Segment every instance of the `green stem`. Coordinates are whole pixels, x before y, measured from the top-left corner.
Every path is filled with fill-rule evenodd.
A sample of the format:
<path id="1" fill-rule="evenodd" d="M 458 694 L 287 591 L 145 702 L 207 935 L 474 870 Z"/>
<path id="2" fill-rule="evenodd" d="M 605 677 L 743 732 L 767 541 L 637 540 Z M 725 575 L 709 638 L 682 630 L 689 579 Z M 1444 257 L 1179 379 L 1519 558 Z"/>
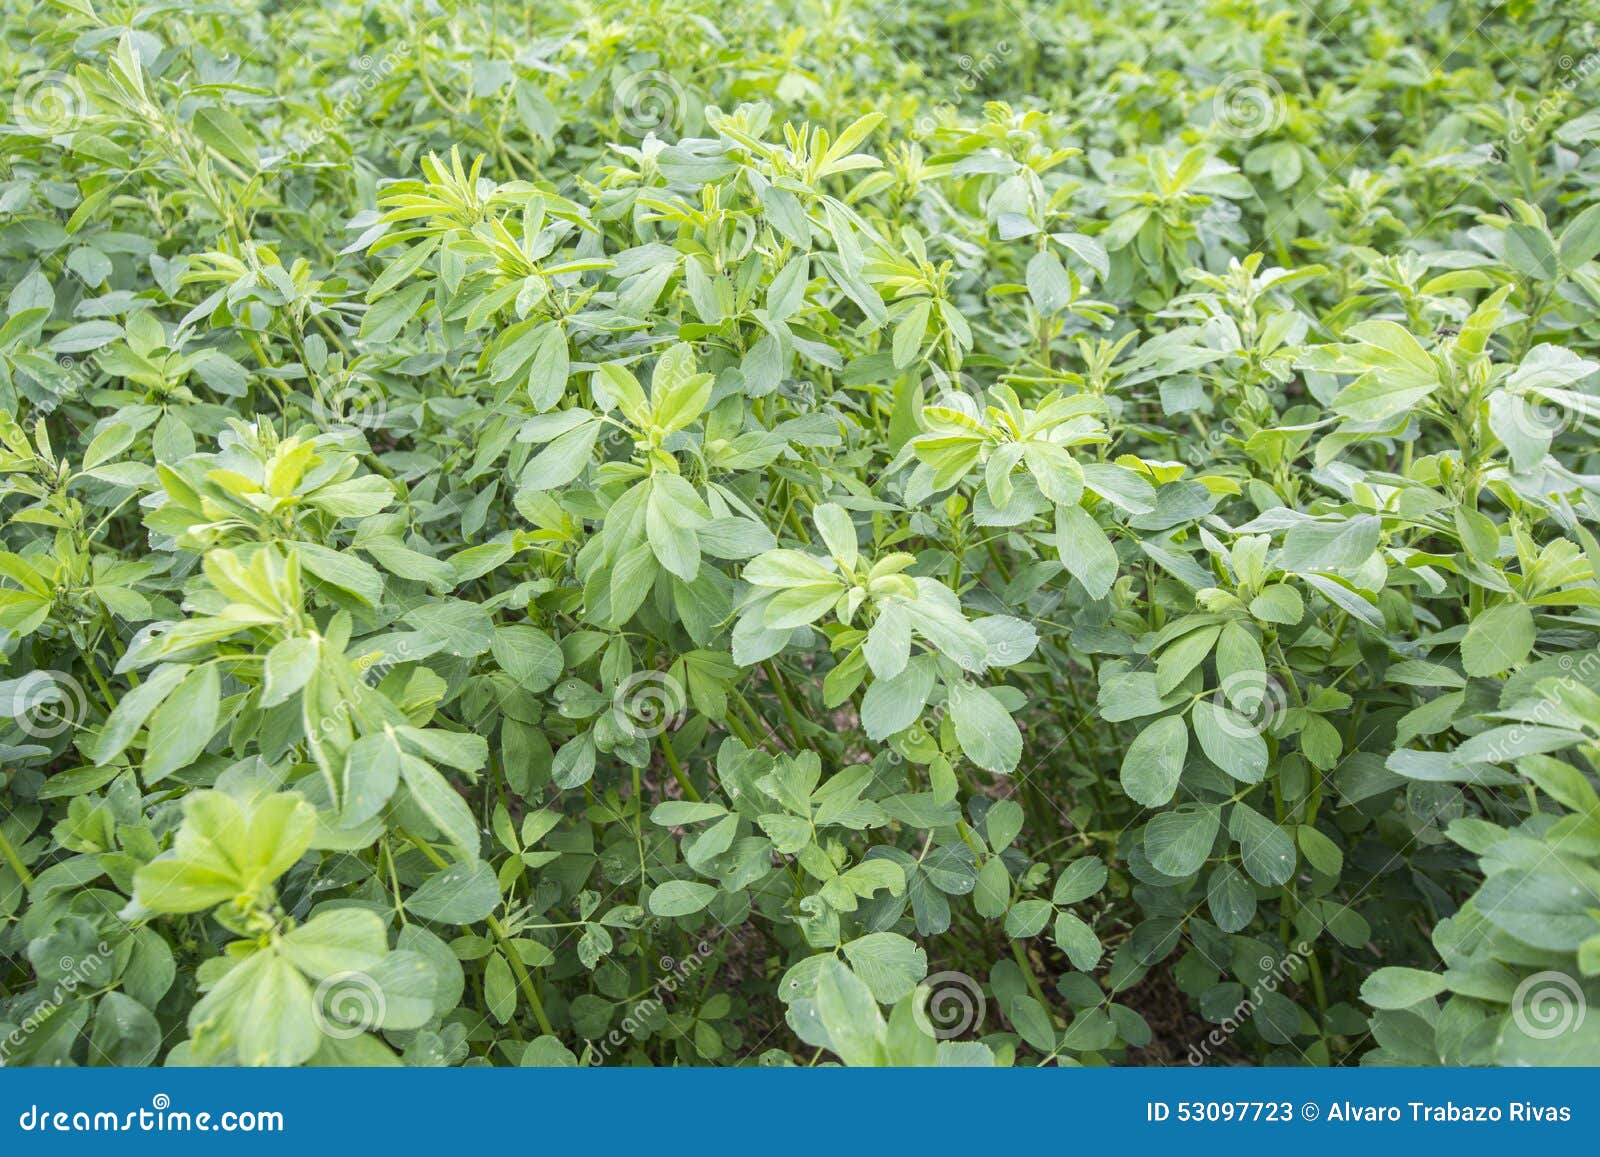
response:
<path id="1" fill-rule="evenodd" d="M 669 767 L 685 798 L 698 803 L 701 798 L 699 794 L 687 777 L 671 745 L 668 733 L 663 732 L 659 737 L 661 747 Z"/>
<path id="2" fill-rule="evenodd" d="M 798 714 L 790 697 L 786 682 L 773 661 L 769 659 L 763 662 L 763 668 L 780 700 L 796 750 L 800 749 L 804 746 Z"/>
<path id="3" fill-rule="evenodd" d="M 511 943 L 511 937 L 505 926 L 491 913 L 484 921 L 500 945 L 502 952 L 531 1008 L 543 1034 L 553 1035 L 554 1031 L 530 974 Z M 450 865 L 427 842 L 412 834 L 402 830 L 401 834 L 438 868 L 446 868 Z"/>
<path id="4" fill-rule="evenodd" d="M 23 883 L 24 887 L 31 890 L 33 883 L 33 878 L 14 847 L 0 828 L 0 854 L 5 860 Z"/>
<path id="5" fill-rule="evenodd" d="M 1013 955 L 1024 976 L 1031 993 L 1049 1015 L 1053 1018 L 1052 1007 L 1045 995 L 1036 977 L 1020 940 L 1013 939 L 1010 943 Z"/>

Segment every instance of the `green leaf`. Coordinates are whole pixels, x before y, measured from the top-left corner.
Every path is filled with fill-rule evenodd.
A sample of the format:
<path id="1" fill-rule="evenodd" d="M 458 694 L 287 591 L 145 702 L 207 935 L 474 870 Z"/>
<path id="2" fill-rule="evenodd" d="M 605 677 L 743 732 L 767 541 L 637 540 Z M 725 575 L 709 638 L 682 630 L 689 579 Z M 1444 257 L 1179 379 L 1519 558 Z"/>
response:
<path id="1" fill-rule="evenodd" d="M 1024 994 L 1017 994 L 1012 997 L 1006 1007 L 1007 1016 L 1021 1038 L 1034 1048 L 1046 1054 L 1056 1051 L 1057 1034 L 1048 1012 L 1036 999 Z"/>
<path id="2" fill-rule="evenodd" d="M 1505 251 L 1507 263 L 1516 271 L 1539 281 L 1554 281 L 1558 271 L 1557 253 L 1552 239 L 1546 230 L 1518 222 L 1514 222 L 1507 227 L 1505 234 Z"/>
<path id="3" fill-rule="evenodd" d="M 1101 943 L 1090 926 L 1073 913 L 1063 911 L 1056 915 L 1053 931 L 1053 938 L 1058 947 L 1067 955 L 1073 967 L 1085 972 L 1092 971 L 1099 963 L 1102 953 Z"/>
<path id="4" fill-rule="evenodd" d="M 927 973 L 927 954 L 907 937 L 892 932 L 877 932 L 848 941 L 841 948 L 853 972 L 868 987 L 876 1001 L 885 1004 L 893 1004 L 910 994 Z"/>
<path id="5" fill-rule="evenodd" d="M 375 967 L 388 951 L 387 933 L 382 920 L 373 912 L 356 907 L 322 912 L 291 930 L 278 941 L 277 950 L 300 970 L 314 980 L 349 972 L 365 972 Z"/>
<path id="6" fill-rule="evenodd" d="M 1521 602 L 1500 603 L 1473 618 L 1461 643 L 1462 663 L 1469 675 L 1480 676 L 1496 675 L 1522 663 L 1527 657 L 1535 642 L 1536 632 L 1532 611 Z"/>
<path id="7" fill-rule="evenodd" d="M 497 1023 L 506 1024 L 515 1013 L 517 1002 L 517 989 L 510 965 L 499 951 L 490 954 L 485 967 L 484 980 L 485 1006 L 491 1016 Z"/>
<path id="8" fill-rule="evenodd" d="M 292 1066 L 306 1062 L 316 1051 L 320 1038 L 313 1011 L 312 989 L 300 972 L 275 951 L 262 949 L 235 966 L 193 1007 L 188 1020 L 193 1055 L 200 1060 L 251 1066 Z"/>
<path id="9" fill-rule="evenodd" d="M 1310 571 L 1351 570 L 1359 567 L 1377 550 L 1382 525 L 1376 516 L 1360 515 L 1336 522 L 1301 522 L 1291 528 L 1285 538 L 1280 563 L 1284 569 L 1299 572 Z"/>
<path id="10" fill-rule="evenodd" d="M 537 411 L 549 410 L 565 395 L 570 369 L 567 335 L 559 324 L 540 327 L 538 341 L 531 357 L 526 385 L 530 400 Z"/>
<path id="11" fill-rule="evenodd" d="M 1052 903 L 1059 906 L 1078 903 L 1096 894 L 1105 886 L 1108 876 L 1106 866 L 1100 858 L 1091 856 L 1072 861 L 1058 878 L 1051 897 Z"/>
<path id="12" fill-rule="evenodd" d="M 1077 505 L 1058 505 L 1056 509 L 1055 545 L 1063 565 L 1094 600 L 1105 598 L 1116 578 L 1118 562 L 1115 550 L 1105 533 L 1091 515 Z"/>
<path id="13" fill-rule="evenodd" d="M 440 773 L 427 762 L 410 755 L 400 757 L 400 775 L 412 799 L 440 832 L 466 859 L 475 861 L 478 857 L 479 841 L 478 830 L 471 811 L 463 799 Z"/>
<path id="14" fill-rule="evenodd" d="M 162 1041 L 162 1031 L 154 1015 L 135 1000 L 120 992 L 112 991 L 104 994 L 97 1004 L 89 1047 L 89 1059 L 92 1064 L 128 1067 L 144 1067 L 153 1064 L 157 1059 Z"/>
<path id="15" fill-rule="evenodd" d="M 1164 716 L 1145 727 L 1129 745 L 1121 764 L 1120 781 L 1128 797 L 1143 807 L 1160 807 L 1171 801 L 1177 790 L 1188 748 L 1188 729 L 1180 716 Z"/>
<path id="16" fill-rule="evenodd" d="M 869 739 L 880 741 L 905 730 L 922 717 L 935 681 L 935 669 L 931 663 L 912 661 L 898 674 L 891 678 L 873 680 L 863 697 L 861 707 L 861 723 Z"/>
<path id="17" fill-rule="evenodd" d="M 462 925 L 476 923 L 485 919 L 498 907 L 500 899 L 499 887 L 494 870 L 487 862 L 475 861 L 454 864 L 429 876 L 405 901 L 406 908 L 420 918 L 436 922 Z"/>
<path id="18" fill-rule="evenodd" d="M 1363 982 L 1361 988 L 1362 999 L 1375 1008 L 1391 1010 L 1405 1009 L 1436 996 L 1447 988 L 1446 979 L 1438 973 L 1409 967 L 1383 967 L 1369 975 Z"/>
<path id="19" fill-rule="evenodd" d="M 1317 871 L 1336 877 L 1341 873 L 1344 861 L 1342 852 L 1331 839 L 1313 826 L 1302 824 L 1296 830 L 1296 838 L 1300 848 L 1307 860 Z"/>
<path id="20" fill-rule="evenodd" d="M 167 664 L 154 671 L 144 682 L 128 691 L 119 701 L 104 725 L 92 748 L 91 758 L 98 766 L 108 764 L 124 751 L 152 712 L 186 677 L 192 669 L 186 664 Z"/>
<path id="21" fill-rule="evenodd" d="M 1145 847 L 1152 864 L 1165 875 L 1179 879 L 1186 878 L 1197 872 L 1209 858 L 1220 824 L 1217 808 L 1201 806 L 1188 809 L 1162 813 L 1154 817 L 1145 827 Z"/>
<path id="22" fill-rule="evenodd" d="M 261 706 L 270 707 L 285 702 L 304 686 L 319 663 L 320 649 L 315 639 L 297 636 L 282 640 L 269 651 L 264 666 L 264 677 L 260 700 Z"/>
<path id="23" fill-rule="evenodd" d="M 664 917 L 687 916 L 702 910 L 717 896 L 717 890 L 714 886 L 692 881 L 668 881 L 656 887 L 650 894 L 648 908 L 652 914 Z"/>
<path id="24" fill-rule="evenodd" d="M 1211 916 L 1221 930 L 1227 933 L 1240 932 L 1248 926 L 1257 909 L 1257 901 L 1254 889 L 1237 867 L 1230 863 L 1219 863 L 1211 872 L 1207 887 L 1207 903 Z"/>
<path id="25" fill-rule="evenodd" d="M 1560 235 L 1559 256 L 1562 267 L 1567 270 L 1574 270 L 1600 253 L 1600 205 L 1590 205 L 1567 224 Z"/>
<path id="26" fill-rule="evenodd" d="M 887 1028 L 870 988 L 843 963 L 832 957 L 823 960 L 816 979 L 815 1009 L 829 1047 L 847 1066 L 877 1066 L 884 1062 L 883 1043 Z"/>
<path id="27" fill-rule="evenodd" d="M 1006 935 L 1014 939 L 1025 939 L 1038 935 L 1048 922 L 1053 910 L 1049 902 L 1038 899 L 1021 900 L 1007 912 L 1005 927 Z"/>
<path id="28" fill-rule="evenodd" d="M 156 710 L 151 719 L 142 776 L 147 785 L 158 783 L 173 772 L 188 766 L 200 755 L 216 730 L 220 703 L 220 676 L 216 664 L 208 663 L 193 669 Z"/>
<path id="29" fill-rule="evenodd" d="M 1234 805 L 1229 818 L 1229 833 L 1238 844 L 1244 869 L 1258 883 L 1277 886 L 1283 884 L 1293 875 L 1296 864 L 1294 842 L 1284 830 L 1246 805 L 1239 803 Z"/>
<path id="30" fill-rule="evenodd" d="M 1196 700 L 1190 717 L 1197 738 L 1207 758 L 1232 777 L 1244 783 L 1259 783 L 1265 778 L 1268 765 L 1268 751 L 1267 744 L 1253 723 L 1230 708 L 1211 699 Z"/>
<path id="31" fill-rule="evenodd" d="M 515 624 L 494 627 L 490 646 L 496 663 L 525 691 L 537 693 L 552 687 L 563 671 L 565 661 L 559 646 L 544 632 L 528 624 Z"/>
<path id="32" fill-rule="evenodd" d="M 1011 715 L 989 690 L 962 682 L 948 686 L 950 711 L 962 752 L 979 767 L 999 774 L 1009 774 L 1014 771 L 1020 759 L 1022 747 L 1021 733 Z"/>

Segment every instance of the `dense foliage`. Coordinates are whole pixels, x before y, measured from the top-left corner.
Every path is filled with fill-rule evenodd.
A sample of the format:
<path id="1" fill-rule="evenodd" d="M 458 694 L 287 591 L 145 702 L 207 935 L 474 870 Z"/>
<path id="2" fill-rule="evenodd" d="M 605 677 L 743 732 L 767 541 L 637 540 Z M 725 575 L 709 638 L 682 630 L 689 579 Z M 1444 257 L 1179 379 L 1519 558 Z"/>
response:
<path id="1" fill-rule="evenodd" d="M 20 0 L 6 8 L 0 172 L 0 629 L 0 1057 L 8 1064 L 615 1064 L 1600 1063 L 1600 761 L 1600 263 L 1600 43 L 1594 9 L 1568 0 L 1417 5 L 1399 0 L 1016 0 L 998 5 L 847 0 L 277 3 Z"/>

